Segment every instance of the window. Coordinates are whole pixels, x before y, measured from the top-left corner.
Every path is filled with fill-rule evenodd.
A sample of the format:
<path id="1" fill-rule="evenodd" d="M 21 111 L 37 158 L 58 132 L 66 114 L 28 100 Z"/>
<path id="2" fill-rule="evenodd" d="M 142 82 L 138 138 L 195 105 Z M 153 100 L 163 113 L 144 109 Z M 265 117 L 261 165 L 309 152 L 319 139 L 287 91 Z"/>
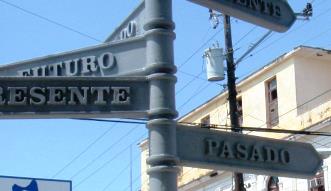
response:
<path id="1" fill-rule="evenodd" d="M 271 176 L 268 182 L 267 189 L 269 191 L 279 191 L 279 181 L 278 177 L 272 176 Z"/>
<path id="2" fill-rule="evenodd" d="M 323 170 L 320 170 L 316 175 L 316 176 L 308 181 L 309 191 L 323 191 L 325 190 L 324 185 L 324 174 Z"/>
<path id="3" fill-rule="evenodd" d="M 242 126 L 243 122 L 243 114 L 242 103 L 242 99 L 243 98 L 239 97 L 237 99 L 237 113 L 239 124 L 239 126 Z"/>
<path id="4" fill-rule="evenodd" d="M 209 115 L 205 116 L 205 117 L 201 119 L 200 124 L 201 122 L 201 127 L 204 128 L 208 128 L 210 124 L 210 116 Z"/>
<path id="5" fill-rule="evenodd" d="M 272 127 L 277 125 L 279 123 L 278 108 L 278 99 L 277 86 L 277 82 L 276 78 L 274 78 L 266 82 L 266 86 L 267 104 L 267 119 L 268 127 Z"/>

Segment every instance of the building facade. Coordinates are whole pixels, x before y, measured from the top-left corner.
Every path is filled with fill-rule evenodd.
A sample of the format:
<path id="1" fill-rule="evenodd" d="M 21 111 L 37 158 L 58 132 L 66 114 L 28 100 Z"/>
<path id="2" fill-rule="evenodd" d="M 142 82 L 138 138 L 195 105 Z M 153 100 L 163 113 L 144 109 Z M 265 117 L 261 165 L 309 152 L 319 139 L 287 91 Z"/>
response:
<path id="1" fill-rule="evenodd" d="M 268 128 L 292 130 L 303 130 L 327 132 L 331 132 L 331 51 L 318 48 L 299 46 L 292 51 L 279 57 L 256 72 L 248 76 L 237 84 L 237 90 L 238 94 L 237 98 L 238 112 L 240 123 L 243 128 L 248 127 Z M 331 149 L 331 138 L 324 136 L 317 136 L 279 133 L 253 132 L 244 132 L 253 135 L 311 143 L 322 155 L 324 159 L 322 167 L 316 175 L 310 179 L 300 179 L 280 177 L 273 177 L 262 175 L 244 174 L 246 191 L 272 191 L 276 190 L 291 191 L 318 191 L 331 190 Z M 186 167 L 182 167 L 178 181 L 179 191 L 231 191 L 233 188 L 233 172 L 217 171 L 210 169 L 201 169 Z M 201 124 L 201 126 L 212 124 L 230 126 L 229 109 L 227 98 L 227 92 L 223 92 L 195 109 L 179 119 L 178 122 L 193 123 Z M 148 191 L 148 177 L 146 171 L 148 167 L 145 162 L 148 155 L 148 143 L 146 141 L 140 144 L 142 152 L 141 157 L 142 165 L 142 191 Z"/>

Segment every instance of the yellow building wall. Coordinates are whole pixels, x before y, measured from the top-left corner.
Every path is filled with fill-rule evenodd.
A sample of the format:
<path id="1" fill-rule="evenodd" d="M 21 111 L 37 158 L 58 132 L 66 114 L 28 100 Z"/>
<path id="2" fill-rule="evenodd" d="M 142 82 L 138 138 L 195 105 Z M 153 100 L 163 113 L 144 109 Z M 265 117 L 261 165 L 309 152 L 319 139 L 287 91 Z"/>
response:
<path id="1" fill-rule="evenodd" d="M 303 48 L 293 52 L 276 60 L 270 65 L 264 68 L 246 79 L 237 85 L 238 97 L 242 97 L 243 119 L 243 126 L 267 128 L 267 107 L 266 82 L 272 78 L 276 77 L 277 81 L 278 105 L 279 124 L 271 128 L 276 129 L 302 130 L 331 117 L 331 55 L 326 57 L 320 58 L 310 49 Z M 211 124 L 224 125 L 230 125 L 229 110 L 227 95 L 228 94 L 224 93 L 219 95 L 180 119 L 179 122 L 196 123 L 200 123 L 203 118 L 209 115 Z M 182 167 L 179 177 L 178 182 L 179 187 L 210 173 L 213 170 L 207 169 L 201 169 L 186 167 Z M 284 138 L 290 135 L 288 134 L 257 132 L 251 132 L 248 134 L 276 138 Z M 142 171 L 144 172 L 147 167 L 144 163 L 148 153 L 142 152 Z M 147 185 L 142 185 L 142 191 L 148 191 Z M 143 179 L 143 183 L 148 183 L 147 178 Z M 312 55 L 305 57 L 308 51 Z M 306 102 L 317 96 L 318 97 L 307 103 Z"/>
<path id="2" fill-rule="evenodd" d="M 266 82 L 275 77 L 277 82 L 278 106 L 278 112 L 279 116 L 280 116 L 296 106 L 295 88 L 295 77 L 294 59 L 287 59 L 285 60 L 281 60 L 283 63 L 276 66 L 268 69 L 263 73 L 255 77 L 240 85 L 238 88 L 239 95 L 242 97 L 243 117 L 243 126 L 250 127 L 256 127 L 267 128 L 267 103 Z M 286 114 L 288 115 L 279 118 L 279 125 L 272 128 L 287 128 L 292 126 L 288 119 L 294 118 L 292 114 Z M 268 133 L 268 135 L 263 132 L 253 132 L 249 134 L 263 136 L 267 136 L 276 138 L 280 138 L 285 135 L 278 134 L 274 134 Z"/>
<path id="3" fill-rule="evenodd" d="M 311 125 L 319 122 L 330 117 L 331 115 L 331 60 L 322 57 L 318 59 L 311 59 L 302 57 L 297 59 L 297 64 L 295 65 L 297 73 L 296 74 L 296 80 L 297 86 L 296 90 L 297 104 L 299 106 L 296 112 L 298 116 L 298 125 L 301 129 L 306 128 Z"/>

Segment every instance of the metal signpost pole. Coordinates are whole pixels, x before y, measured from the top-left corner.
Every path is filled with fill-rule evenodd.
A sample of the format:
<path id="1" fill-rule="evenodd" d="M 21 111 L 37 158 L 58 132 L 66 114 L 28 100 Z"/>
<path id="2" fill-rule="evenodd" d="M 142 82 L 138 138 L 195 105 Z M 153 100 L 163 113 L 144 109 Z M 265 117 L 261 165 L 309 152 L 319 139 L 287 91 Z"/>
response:
<path id="1" fill-rule="evenodd" d="M 241 130 L 239 126 L 238 114 L 236 96 L 237 96 L 236 87 L 235 80 L 236 82 L 235 71 L 235 66 L 233 56 L 232 38 L 231 33 L 231 25 L 230 16 L 226 15 L 224 15 L 224 27 L 226 55 L 227 64 L 228 86 L 228 95 L 230 111 L 230 117 L 231 121 L 232 131 L 235 132 L 241 133 Z M 241 191 L 245 190 L 244 187 L 243 173 L 234 173 L 235 185 L 235 191 Z"/>
<path id="2" fill-rule="evenodd" d="M 146 12 L 146 21 L 144 27 L 146 31 L 147 54 L 147 64 L 150 71 L 148 77 L 150 80 L 150 109 L 148 115 L 149 119 L 148 123 L 149 135 L 149 157 L 146 162 L 151 166 L 148 170 L 149 178 L 150 191 L 177 191 L 178 160 L 176 150 L 176 123 L 174 119 L 177 115 L 175 107 L 175 86 L 176 78 L 174 75 L 176 68 L 174 64 L 173 47 L 173 43 L 175 36 L 174 31 L 174 24 L 172 20 L 172 0 L 145 0 Z"/>

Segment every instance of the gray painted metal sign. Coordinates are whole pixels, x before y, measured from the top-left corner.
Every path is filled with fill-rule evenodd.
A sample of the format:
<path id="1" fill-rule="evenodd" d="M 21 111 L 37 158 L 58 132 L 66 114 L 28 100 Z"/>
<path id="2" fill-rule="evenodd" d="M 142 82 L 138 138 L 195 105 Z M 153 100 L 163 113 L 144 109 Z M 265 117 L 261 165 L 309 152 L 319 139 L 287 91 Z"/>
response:
<path id="1" fill-rule="evenodd" d="M 193 167 L 234 171 L 239 172 L 291 177 L 307 177 L 314 176 L 317 171 L 320 167 L 322 163 L 321 157 L 313 147 L 313 146 L 307 143 L 295 142 L 267 138 L 220 131 L 188 126 L 179 125 L 177 129 L 177 151 L 182 165 Z"/>
<path id="2" fill-rule="evenodd" d="M 144 37 L 140 36 L 118 42 L 107 43 L 82 49 L 43 57 L 20 62 L 15 63 L 3 66 L 0 67 L 0 76 L 38 76 L 43 77 L 48 76 L 52 77 L 65 76 L 73 77 L 71 76 L 145 76 L 147 72 L 145 71 L 146 59 L 146 41 Z"/>
<path id="3" fill-rule="evenodd" d="M 284 32 L 288 30 L 296 20 L 296 16 L 286 0 L 188 0 L 190 1 L 209 8 L 215 10 L 222 12 L 224 14 L 235 17 L 240 19 L 269 29 L 275 31 L 280 32 Z"/>
<path id="4" fill-rule="evenodd" d="M 143 118 L 147 116 L 147 112 L 149 108 L 149 82 L 146 77 L 55 77 L 0 77 L 0 118 L 69 118 L 92 117 L 111 117 L 134 118 Z"/>
<path id="5" fill-rule="evenodd" d="M 71 191 L 72 189 L 72 182 L 70 181 L 63 180 L 43 179 L 28 178 L 18 177 L 0 176 L 0 190 L 3 191 Z"/>

